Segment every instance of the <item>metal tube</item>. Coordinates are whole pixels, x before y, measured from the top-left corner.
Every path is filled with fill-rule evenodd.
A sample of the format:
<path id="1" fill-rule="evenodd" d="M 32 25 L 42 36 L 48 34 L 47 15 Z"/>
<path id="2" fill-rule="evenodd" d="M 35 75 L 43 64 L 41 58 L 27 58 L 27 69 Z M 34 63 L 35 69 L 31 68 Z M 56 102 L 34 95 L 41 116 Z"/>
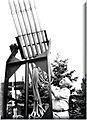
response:
<path id="1" fill-rule="evenodd" d="M 18 0 L 19 8 L 20 8 L 20 12 L 22 16 L 23 21 L 25 28 L 27 35 L 28 33 L 28 27 L 27 27 L 24 15 L 24 11 L 23 11 L 20 3 L 19 0 Z M 28 39 L 30 44 L 33 56 L 35 56 L 34 49 L 33 48 L 31 39 L 29 35 L 28 34 Z"/>
<path id="2" fill-rule="evenodd" d="M 16 22 L 15 17 L 13 13 L 11 4 L 9 0 L 8 1 L 11 12 L 13 20 L 17 33 L 18 37 L 20 34 L 20 33 Z M 19 41 L 22 49 L 24 58 L 26 58 L 26 56 L 25 52 L 23 48 L 22 39 L 23 38 L 19 37 Z"/>
<path id="3" fill-rule="evenodd" d="M 41 26 L 40 22 L 37 11 L 35 3 L 35 1 L 33 0 L 35 11 L 38 23 L 40 31 L 42 31 L 41 33 L 43 41 L 44 42 L 45 42 L 45 40 L 43 32 Z M 47 51 L 46 43 L 44 43 L 45 51 L 46 49 Z"/>
<path id="4" fill-rule="evenodd" d="M 20 28 L 22 35 L 24 34 L 24 30 L 23 30 L 19 16 L 18 12 L 17 11 L 17 7 L 14 1 L 14 0 L 13 1 L 13 5 L 14 3 L 15 10 L 18 20 Z M 23 36 L 24 42 L 26 47 L 27 53 L 29 58 L 31 58 L 31 54 L 30 54 L 27 42 L 26 36 Z"/>
<path id="5" fill-rule="evenodd" d="M 28 0 L 28 2 L 29 4 L 32 17 L 34 23 L 35 29 L 36 32 L 38 31 L 35 19 L 33 11 L 30 0 Z M 41 39 L 39 33 L 36 33 L 37 37 L 40 45 L 41 53 L 43 53 L 44 52 L 43 47 L 41 41 Z"/>
<path id="6" fill-rule="evenodd" d="M 36 39 L 34 34 L 32 34 L 33 32 L 32 25 L 31 24 L 29 15 L 27 9 L 25 1 L 23 0 L 25 10 L 28 21 L 30 28 L 31 31 L 30 31 L 32 35 L 32 36 L 35 46 L 37 54 L 39 54 L 38 45 L 37 47 Z"/>

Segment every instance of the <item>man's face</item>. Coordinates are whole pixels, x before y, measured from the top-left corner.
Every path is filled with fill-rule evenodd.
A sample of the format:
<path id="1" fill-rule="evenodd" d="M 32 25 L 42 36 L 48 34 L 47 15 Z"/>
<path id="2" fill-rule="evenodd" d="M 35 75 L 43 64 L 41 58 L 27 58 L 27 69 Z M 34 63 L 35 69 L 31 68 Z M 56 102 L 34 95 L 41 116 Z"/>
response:
<path id="1" fill-rule="evenodd" d="M 60 86 L 64 86 L 66 83 L 65 79 L 62 79 L 59 83 Z"/>
<path id="2" fill-rule="evenodd" d="M 62 87 L 68 87 L 72 86 L 72 85 L 71 81 L 67 78 L 62 79 L 59 83 L 59 86 Z"/>

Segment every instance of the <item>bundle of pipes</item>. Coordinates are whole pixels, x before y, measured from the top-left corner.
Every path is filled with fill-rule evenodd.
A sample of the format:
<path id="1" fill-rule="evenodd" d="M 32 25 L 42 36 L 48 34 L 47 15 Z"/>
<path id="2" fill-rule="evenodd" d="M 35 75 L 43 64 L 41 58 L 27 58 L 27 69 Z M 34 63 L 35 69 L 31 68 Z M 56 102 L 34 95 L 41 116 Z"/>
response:
<path id="1" fill-rule="evenodd" d="M 46 35 L 46 31 L 42 31 L 39 20 L 38 21 L 38 17 L 36 9 L 35 8 L 37 7 L 32 7 L 30 0 L 26 1 L 28 0 L 24 1 L 24 0 L 20 2 L 19 0 L 15 1 L 13 0 L 13 2 L 11 1 L 9 1 L 9 4 L 11 11 L 15 26 L 20 42 L 22 47 L 26 47 L 27 54 L 25 54 L 24 48 L 23 51 L 25 59 L 27 57 L 29 58 L 34 57 L 39 54 L 42 53 L 47 50 Z M 37 18 L 36 20 L 35 14 L 36 13 Z M 29 4 L 26 3 L 28 2 Z"/>
<path id="2" fill-rule="evenodd" d="M 22 58 L 27 59 L 27 58 L 29 59 L 33 58 L 38 55 L 44 52 L 48 49 L 48 42 L 47 35 L 45 30 L 42 30 L 39 20 L 35 4 L 34 0 L 32 5 L 30 0 L 14 0 L 16 1 L 12 0 L 9 0 L 9 4 L 11 12 L 15 26 L 17 33 L 18 36 L 16 38 L 18 45 L 19 43 L 20 49 L 20 50 Z M 36 64 L 30 64 L 29 67 L 30 78 L 32 77 L 31 73 L 32 69 L 35 65 Z"/>

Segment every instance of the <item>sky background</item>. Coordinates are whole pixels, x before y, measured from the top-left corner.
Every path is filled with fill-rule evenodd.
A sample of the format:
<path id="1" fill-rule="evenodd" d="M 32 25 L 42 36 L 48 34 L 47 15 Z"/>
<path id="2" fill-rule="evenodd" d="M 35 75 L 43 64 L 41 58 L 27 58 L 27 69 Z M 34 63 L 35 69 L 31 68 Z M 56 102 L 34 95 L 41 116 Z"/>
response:
<path id="1" fill-rule="evenodd" d="M 35 0 L 36 4 L 37 10 L 42 27 L 43 31 L 44 29 L 47 31 L 48 37 L 52 41 L 51 48 L 51 60 L 52 62 L 55 58 L 57 53 L 59 54 L 60 58 L 60 59 L 64 60 L 68 58 L 68 69 L 71 70 L 76 70 L 75 75 L 79 77 L 78 82 L 79 84 L 81 81 L 81 80 L 84 76 L 84 2 L 85 4 L 86 0 Z M 17 36 L 15 28 L 8 4 L 8 0 L 1 0 L 0 3 L 0 78 L 3 82 L 4 78 L 5 70 L 5 65 L 6 61 L 10 54 L 10 52 L 9 48 L 10 44 L 15 43 L 15 37 Z M 79 86 L 78 84 L 77 88 Z"/>

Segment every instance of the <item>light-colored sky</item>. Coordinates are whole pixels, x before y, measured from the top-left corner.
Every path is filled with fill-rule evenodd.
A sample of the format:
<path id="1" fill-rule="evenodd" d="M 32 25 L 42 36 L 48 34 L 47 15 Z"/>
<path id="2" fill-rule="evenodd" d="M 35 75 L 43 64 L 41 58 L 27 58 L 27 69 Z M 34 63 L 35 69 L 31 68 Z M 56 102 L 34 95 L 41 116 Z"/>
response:
<path id="1" fill-rule="evenodd" d="M 68 69 L 71 70 L 76 70 L 76 76 L 78 76 L 80 82 L 84 75 L 83 69 L 84 57 L 84 49 L 83 45 L 84 41 L 84 9 L 83 7 L 86 0 L 35 0 L 39 17 L 41 22 L 42 28 L 47 30 L 48 38 L 51 39 L 52 43 L 52 56 L 51 54 L 52 61 L 55 57 L 57 52 L 59 54 L 61 59 L 69 59 L 68 62 Z M 4 79 L 5 69 L 5 63 L 7 59 L 10 54 L 9 45 L 13 43 L 15 43 L 16 32 L 13 21 L 10 11 L 8 3 L 8 0 L 1 0 L 0 3 L 0 80 L 2 77 L 2 81 Z"/>

